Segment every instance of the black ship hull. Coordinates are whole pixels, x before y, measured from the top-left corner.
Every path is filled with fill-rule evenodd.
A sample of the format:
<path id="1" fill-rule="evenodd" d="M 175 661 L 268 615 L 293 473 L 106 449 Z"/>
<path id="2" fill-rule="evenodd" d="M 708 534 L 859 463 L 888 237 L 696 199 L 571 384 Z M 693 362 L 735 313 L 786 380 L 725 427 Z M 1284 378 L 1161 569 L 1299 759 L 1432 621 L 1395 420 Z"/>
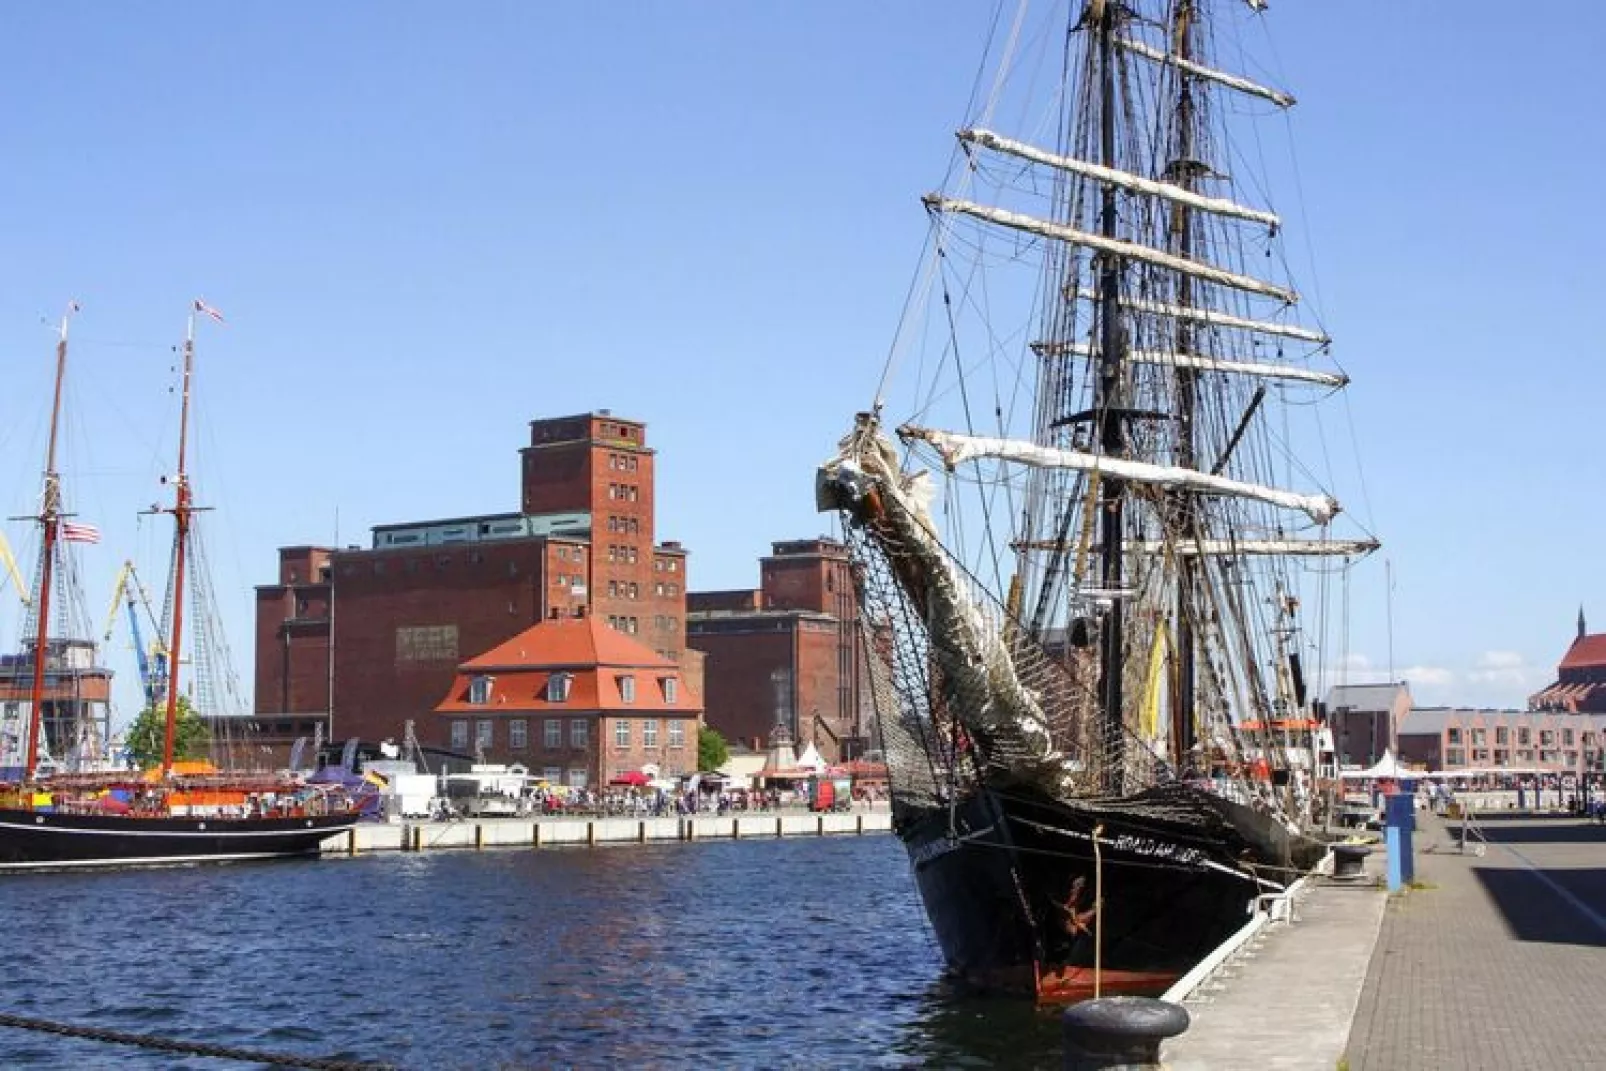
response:
<path id="1" fill-rule="evenodd" d="M 357 815 L 241 818 L 65 814 L 0 808 L 0 871 L 136 866 L 251 859 L 316 854 L 327 838 L 354 827 Z"/>
<path id="2" fill-rule="evenodd" d="M 1199 790 L 1169 785 L 1133 799 L 1131 808 L 1082 809 L 1026 790 L 981 789 L 967 794 L 955 807 L 903 813 L 899 824 L 921 896 L 952 975 L 980 989 L 1021 993 L 1046 1001 L 1071 1001 L 1093 996 L 1096 971 L 1102 993 L 1159 994 L 1249 920 L 1257 895 L 1284 887 L 1321 857 L 1319 844 L 1292 837 L 1265 816 Z M 1095 918 L 1100 886 L 1104 908 L 1102 921 Z M 1100 859 L 1095 859 L 1093 836 L 1097 827 Z"/>

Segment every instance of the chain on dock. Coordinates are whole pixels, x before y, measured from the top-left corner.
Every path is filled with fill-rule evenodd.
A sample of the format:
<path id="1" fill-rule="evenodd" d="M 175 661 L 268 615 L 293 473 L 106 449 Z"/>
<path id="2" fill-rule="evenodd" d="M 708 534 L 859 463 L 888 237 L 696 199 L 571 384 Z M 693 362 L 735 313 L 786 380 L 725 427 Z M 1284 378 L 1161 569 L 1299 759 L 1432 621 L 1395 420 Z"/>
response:
<path id="1" fill-rule="evenodd" d="M 391 1064 L 331 1059 L 284 1053 L 278 1053 L 172 1039 L 94 1027 L 82 1026 L 0 1012 L 0 1026 L 14 1028 L 182 1054 L 318 1071 L 391 1071 Z"/>

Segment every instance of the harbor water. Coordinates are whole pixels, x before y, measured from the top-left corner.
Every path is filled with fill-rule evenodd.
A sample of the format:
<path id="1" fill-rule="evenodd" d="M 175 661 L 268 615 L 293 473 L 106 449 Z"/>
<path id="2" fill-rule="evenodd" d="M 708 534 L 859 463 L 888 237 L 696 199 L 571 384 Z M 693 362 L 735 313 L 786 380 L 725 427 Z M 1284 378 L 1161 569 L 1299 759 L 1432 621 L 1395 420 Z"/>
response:
<path id="1" fill-rule="evenodd" d="M 75 1025 L 310 1057 L 379 1062 L 402 1068 L 686 1067 L 1057 1067 L 1057 1019 L 1022 1002 L 962 995 L 948 987 L 898 840 L 882 835 L 461 852 L 388 853 L 348 858 L 96 873 L 17 875 L 0 881 L 11 936 L 10 979 L 0 1011 Z M 0 1067 L 228 1068 L 246 1065 L 0 1027 Z"/>

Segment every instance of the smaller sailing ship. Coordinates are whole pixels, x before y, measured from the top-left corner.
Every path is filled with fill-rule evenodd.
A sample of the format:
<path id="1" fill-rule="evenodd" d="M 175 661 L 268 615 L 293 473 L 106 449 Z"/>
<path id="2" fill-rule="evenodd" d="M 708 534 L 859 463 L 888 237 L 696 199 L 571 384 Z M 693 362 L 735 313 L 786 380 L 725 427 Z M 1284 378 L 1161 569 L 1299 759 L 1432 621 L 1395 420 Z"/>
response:
<path id="1" fill-rule="evenodd" d="M 47 659 L 37 655 L 50 650 L 51 598 L 63 540 L 71 537 L 56 465 L 56 444 L 67 359 L 68 317 L 63 318 L 57 348 L 55 394 L 40 509 L 41 563 L 33 611 L 36 622 L 29 715 L 21 731 L 22 762 L 15 782 L 0 787 L 0 870 L 164 864 L 315 854 L 326 838 L 352 828 L 359 816 L 345 794 L 288 776 L 223 772 L 207 765 L 175 762 L 187 568 L 192 560 L 193 505 L 186 450 L 194 362 L 195 316 L 218 314 L 198 299 L 191 308 L 183 353 L 181 420 L 173 505 L 160 511 L 172 514 L 175 524 L 163 702 L 165 717 L 161 764 L 153 771 L 82 772 L 48 771 L 40 762 L 46 752 L 43 720 Z"/>

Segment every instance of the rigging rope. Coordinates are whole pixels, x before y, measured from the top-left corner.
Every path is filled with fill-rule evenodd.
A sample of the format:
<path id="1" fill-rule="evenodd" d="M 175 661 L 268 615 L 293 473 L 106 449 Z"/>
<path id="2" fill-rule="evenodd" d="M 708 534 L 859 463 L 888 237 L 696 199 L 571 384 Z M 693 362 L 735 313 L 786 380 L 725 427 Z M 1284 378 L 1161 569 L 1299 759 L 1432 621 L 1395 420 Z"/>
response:
<path id="1" fill-rule="evenodd" d="M 167 1052 L 318 1071 L 387 1071 L 394 1066 L 382 1063 L 324 1058 L 187 1041 L 67 1023 L 0 1012 L 0 1026 Z"/>

